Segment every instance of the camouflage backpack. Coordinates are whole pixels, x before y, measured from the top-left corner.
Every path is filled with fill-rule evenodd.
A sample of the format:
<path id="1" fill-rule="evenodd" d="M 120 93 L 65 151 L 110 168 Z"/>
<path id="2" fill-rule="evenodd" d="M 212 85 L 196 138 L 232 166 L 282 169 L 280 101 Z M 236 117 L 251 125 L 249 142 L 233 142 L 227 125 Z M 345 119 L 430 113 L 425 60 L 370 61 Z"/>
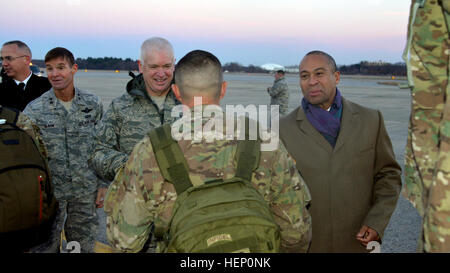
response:
<path id="1" fill-rule="evenodd" d="M 0 106 L 0 250 L 7 251 L 24 250 L 47 240 L 50 235 L 52 222 L 55 216 L 58 205 L 53 193 L 53 188 L 50 180 L 47 163 L 39 151 L 32 137 L 16 125 L 19 114 L 19 111 Z"/>
<path id="2" fill-rule="evenodd" d="M 279 252 L 281 242 L 280 235 L 280 228 L 275 222 L 268 205 L 260 194 L 251 184 L 252 172 L 258 167 L 260 152 L 260 141 L 245 140 L 239 142 L 236 153 L 237 165 L 237 172 L 233 178 L 224 180 L 220 179 L 206 182 L 199 186 L 193 186 L 188 174 L 189 170 L 186 160 L 177 142 L 171 138 L 171 127 L 167 124 L 149 132 L 151 142 L 162 176 L 175 186 L 177 197 L 168 231 L 155 226 L 155 235 L 158 241 L 163 241 L 162 252 L 190 253 L 194 252 L 207 253 L 237 253 L 248 252 L 252 253 Z"/>

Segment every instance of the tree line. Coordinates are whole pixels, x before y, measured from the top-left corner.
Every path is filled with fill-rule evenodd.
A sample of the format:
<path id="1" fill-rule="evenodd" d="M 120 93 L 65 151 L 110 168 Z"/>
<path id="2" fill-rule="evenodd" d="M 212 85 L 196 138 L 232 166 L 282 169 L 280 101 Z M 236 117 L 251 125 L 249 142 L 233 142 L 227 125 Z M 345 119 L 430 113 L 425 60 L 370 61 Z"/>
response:
<path id="1" fill-rule="evenodd" d="M 406 67 L 404 63 L 395 63 L 395 64 L 380 62 L 373 62 L 363 61 L 357 64 L 338 66 L 341 73 L 345 75 L 381 75 L 406 76 Z M 111 70 L 118 70 L 137 71 L 138 69 L 137 61 L 130 58 L 122 59 L 123 58 L 108 57 L 96 58 L 88 57 L 87 59 L 79 58 L 75 59 L 80 69 Z M 270 73 L 271 71 L 266 70 L 258 66 L 252 65 L 246 66 L 236 62 L 230 62 L 223 65 L 223 70 L 229 72 L 254 73 Z M 40 67 L 45 67 L 45 64 L 43 60 L 33 60 L 32 63 Z M 289 68 L 298 68 L 298 66 L 289 66 L 286 73 L 299 73 L 297 72 L 289 72 L 294 70 Z"/>
<path id="2" fill-rule="evenodd" d="M 406 76 L 406 65 L 403 63 L 395 63 L 395 64 L 379 62 L 375 63 L 366 61 L 363 61 L 358 64 L 348 65 L 343 65 L 339 67 L 341 74 L 348 75 L 383 75 L 402 76 Z"/>
<path id="3" fill-rule="evenodd" d="M 348 75 L 383 75 L 402 76 L 406 76 L 406 65 L 403 63 L 395 63 L 395 64 L 380 62 L 375 62 L 363 61 L 357 64 L 347 65 L 342 65 L 338 67 L 341 74 Z M 242 65 L 238 63 L 233 62 L 231 63 L 226 63 L 223 67 L 223 71 L 234 72 L 257 73 L 269 73 L 271 72 L 256 66 L 251 65 L 247 66 Z M 298 73 L 298 66 L 297 65 L 293 66 L 286 66 L 286 73 Z"/>
<path id="4" fill-rule="evenodd" d="M 74 61 L 77 63 L 79 69 L 98 70 L 115 70 L 134 71 L 138 71 L 138 66 L 137 61 L 130 58 L 125 59 L 113 57 L 109 57 L 95 58 L 89 57 L 86 59 L 82 58 L 78 58 Z M 45 67 L 44 60 L 33 60 L 32 63 L 40 67 Z"/>
<path id="5" fill-rule="evenodd" d="M 252 65 L 246 66 L 244 66 L 240 64 L 235 62 L 230 62 L 232 63 L 226 63 L 226 64 L 222 66 L 223 70 L 223 71 L 234 72 L 256 73 L 269 73 L 271 72 L 260 67 Z"/>

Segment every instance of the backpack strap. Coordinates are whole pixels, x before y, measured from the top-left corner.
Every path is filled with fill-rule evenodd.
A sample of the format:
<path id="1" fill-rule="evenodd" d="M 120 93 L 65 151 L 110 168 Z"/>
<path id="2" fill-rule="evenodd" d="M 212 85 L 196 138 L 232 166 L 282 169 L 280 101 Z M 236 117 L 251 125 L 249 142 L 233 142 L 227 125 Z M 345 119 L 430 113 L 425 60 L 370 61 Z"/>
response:
<path id="1" fill-rule="evenodd" d="M 150 131 L 149 135 L 155 157 L 162 175 L 166 180 L 173 184 L 178 195 L 182 193 L 193 185 L 189 177 L 189 169 L 185 158 L 177 142 L 171 137 L 171 127 L 168 123 Z M 248 126 L 247 128 L 245 140 L 239 141 L 238 142 L 235 158 L 236 158 L 237 164 L 235 177 L 243 179 L 247 181 L 251 181 L 253 171 L 258 167 L 259 163 L 261 142 L 259 138 L 256 140 L 249 140 Z"/>
<path id="2" fill-rule="evenodd" d="M 150 131 L 149 135 L 155 157 L 162 175 L 166 180 L 173 184 L 178 195 L 179 195 L 189 188 L 193 186 L 189 176 L 189 171 L 187 162 L 178 144 L 178 142 L 173 139 L 171 135 L 171 127 L 168 123 Z"/>
<path id="3" fill-rule="evenodd" d="M 245 139 L 247 140 L 238 141 L 238 144 L 236 152 L 236 156 L 237 164 L 235 177 L 241 178 L 247 181 L 251 181 L 253 171 L 258 167 L 260 154 L 260 140 L 249 140 Z"/>
<path id="4" fill-rule="evenodd" d="M 1 106 L 0 107 L 0 119 L 5 119 L 7 123 L 14 124 L 16 124 L 17 121 L 19 116 L 20 111 L 14 108 L 9 108 Z"/>
<path id="5" fill-rule="evenodd" d="M 247 181 L 251 181 L 253 171 L 258 167 L 259 163 L 261 142 L 259 136 L 259 129 L 257 126 L 257 136 L 256 140 L 250 140 L 249 124 L 250 122 L 249 118 L 245 118 L 245 139 L 238 141 L 238 143 L 235 157 L 237 162 L 236 172 L 235 177 L 241 178 Z"/>

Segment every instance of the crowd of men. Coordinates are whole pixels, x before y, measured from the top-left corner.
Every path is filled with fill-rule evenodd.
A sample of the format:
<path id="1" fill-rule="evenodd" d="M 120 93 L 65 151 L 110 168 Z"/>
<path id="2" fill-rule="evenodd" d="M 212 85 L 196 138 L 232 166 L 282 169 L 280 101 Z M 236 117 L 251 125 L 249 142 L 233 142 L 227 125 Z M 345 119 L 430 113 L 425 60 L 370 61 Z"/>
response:
<path id="1" fill-rule="evenodd" d="M 334 58 L 325 52 L 316 50 L 307 53 L 299 63 L 300 88 L 304 96 L 298 107 L 288 114 L 287 107 L 289 95 L 283 71 L 276 71 L 274 86 L 267 88 L 272 103 L 280 106 L 280 142 L 275 150 L 255 153 L 247 140 L 231 140 L 213 136 L 214 141 L 199 140 L 184 139 L 177 142 L 162 133 L 178 118 L 172 115 L 172 108 L 181 106 L 192 112 L 197 106 L 195 98 L 202 97 L 201 110 L 214 106 L 221 111 L 219 105 L 227 90 L 219 59 L 209 52 L 198 50 L 189 52 L 176 64 L 173 46 L 164 38 L 154 37 L 143 41 L 138 62 L 140 74 L 127 83 L 124 94 L 114 99 L 105 113 L 99 97 L 74 86 L 74 79 L 78 68 L 73 55 L 68 49 L 59 47 L 50 50 L 45 57 L 47 77 L 37 77 L 30 72 L 31 51 L 25 43 L 18 41 L 5 42 L 1 49 L 2 66 L 5 75 L 0 87 L 0 106 L 22 110 L 27 122 L 37 129 L 31 136 L 39 139 L 42 153 L 48 161 L 55 195 L 59 205 L 50 236 L 45 243 L 21 250 L 28 252 L 59 252 L 62 232 L 67 240 L 80 242 L 81 252 L 93 252 L 98 228 L 96 209 L 104 206 L 107 217 L 107 236 L 112 249 L 123 252 L 155 252 L 188 250 L 166 240 L 183 235 L 170 233 L 175 215 L 182 206 L 193 207 L 204 201 L 179 203 L 195 189 L 213 188 L 219 184 L 232 184 L 238 180 L 247 181 L 267 206 L 276 230 L 274 241 L 263 246 L 250 240 L 264 240 L 261 234 L 234 240 L 239 232 L 208 236 L 200 250 L 230 251 L 236 248 L 241 252 L 264 249 L 285 252 L 367 252 L 367 244 L 373 241 L 382 243 L 384 231 L 396 206 L 402 186 L 400 166 L 396 160 L 381 112 L 349 101 L 337 87 L 341 77 Z M 417 140 L 415 126 L 425 126 L 427 116 L 414 105 L 423 105 L 426 92 L 420 91 L 420 81 L 415 81 L 411 135 L 408 140 L 417 144 L 408 146 L 407 163 L 414 167 L 407 170 L 406 188 L 413 202 L 423 201 L 419 208 L 425 219 L 424 242 L 419 251 L 449 251 L 447 207 L 444 199 L 449 200 L 448 187 L 437 192 L 432 188 L 448 184 L 448 111 L 448 101 L 440 101 L 444 123 L 435 128 L 442 139 L 437 147 L 425 151 L 418 148 L 429 142 Z M 217 124 L 217 117 L 191 115 L 186 124 Z M 438 163 L 427 169 L 418 158 L 418 153 L 432 152 Z M 448 19 L 448 6 L 442 7 L 432 1 L 424 6 L 413 6 L 432 13 L 441 7 Z M 419 48 L 414 46 L 412 54 L 422 54 Z M 423 122 L 414 126 L 419 114 Z M 448 68 L 448 49 L 439 52 L 446 55 Z M 427 192 L 416 191 L 425 184 Z M 420 176 L 411 175 L 412 171 L 424 174 Z M 437 225 L 433 217 L 442 218 Z M 439 173 L 426 174 L 433 169 Z M 192 125 L 193 134 L 198 127 Z M 448 92 L 448 85 L 441 93 Z M 438 206 L 427 206 L 433 202 Z"/>

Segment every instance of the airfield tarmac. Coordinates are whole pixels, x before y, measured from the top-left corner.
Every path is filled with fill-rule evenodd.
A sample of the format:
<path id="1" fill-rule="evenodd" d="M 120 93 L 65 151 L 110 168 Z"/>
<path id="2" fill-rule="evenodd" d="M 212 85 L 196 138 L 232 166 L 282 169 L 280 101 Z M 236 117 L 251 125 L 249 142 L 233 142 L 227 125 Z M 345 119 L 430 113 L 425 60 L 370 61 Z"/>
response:
<path id="1" fill-rule="evenodd" d="M 404 149 L 406 144 L 408 124 L 410 112 L 410 89 L 401 89 L 392 85 L 382 85 L 377 82 L 393 81 L 389 77 L 361 76 L 342 76 L 338 87 L 344 97 L 361 105 L 380 110 L 382 112 L 387 130 L 392 142 L 397 161 L 404 168 Z M 409 202 L 402 197 L 400 197 L 396 208 L 386 229 L 381 250 L 385 253 L 416 253 L 417 241 L 421 228 L 421 218 Z M 228 83 L 227 93 L 222 101 L 222 106 L 231 104 L 236 105 L 241 104 L 268 105 L 270 100 L 266 89 L 273 84 L 274 76 L 266 74 L 225 73 L 224 78 Z M 126 83 L 131 79 L 127 71 L 120 72 L 108 71 L 89 71 L 79 70 L 75 77 L 75 83 L 77 87 L 91 92 L 101 97 L 105 112 L 112 100 L 125 92 Z M 302 97 L 299 85 L 299 78 L 297 74 L 286 75 L 290 93 L 289 111 L 294 110 L 300 103 Z M 100 225 L 98 241 L 102 243 L 107 243 L 105 231 L 106 219 L 103 209 L 98 209 Z"/>

